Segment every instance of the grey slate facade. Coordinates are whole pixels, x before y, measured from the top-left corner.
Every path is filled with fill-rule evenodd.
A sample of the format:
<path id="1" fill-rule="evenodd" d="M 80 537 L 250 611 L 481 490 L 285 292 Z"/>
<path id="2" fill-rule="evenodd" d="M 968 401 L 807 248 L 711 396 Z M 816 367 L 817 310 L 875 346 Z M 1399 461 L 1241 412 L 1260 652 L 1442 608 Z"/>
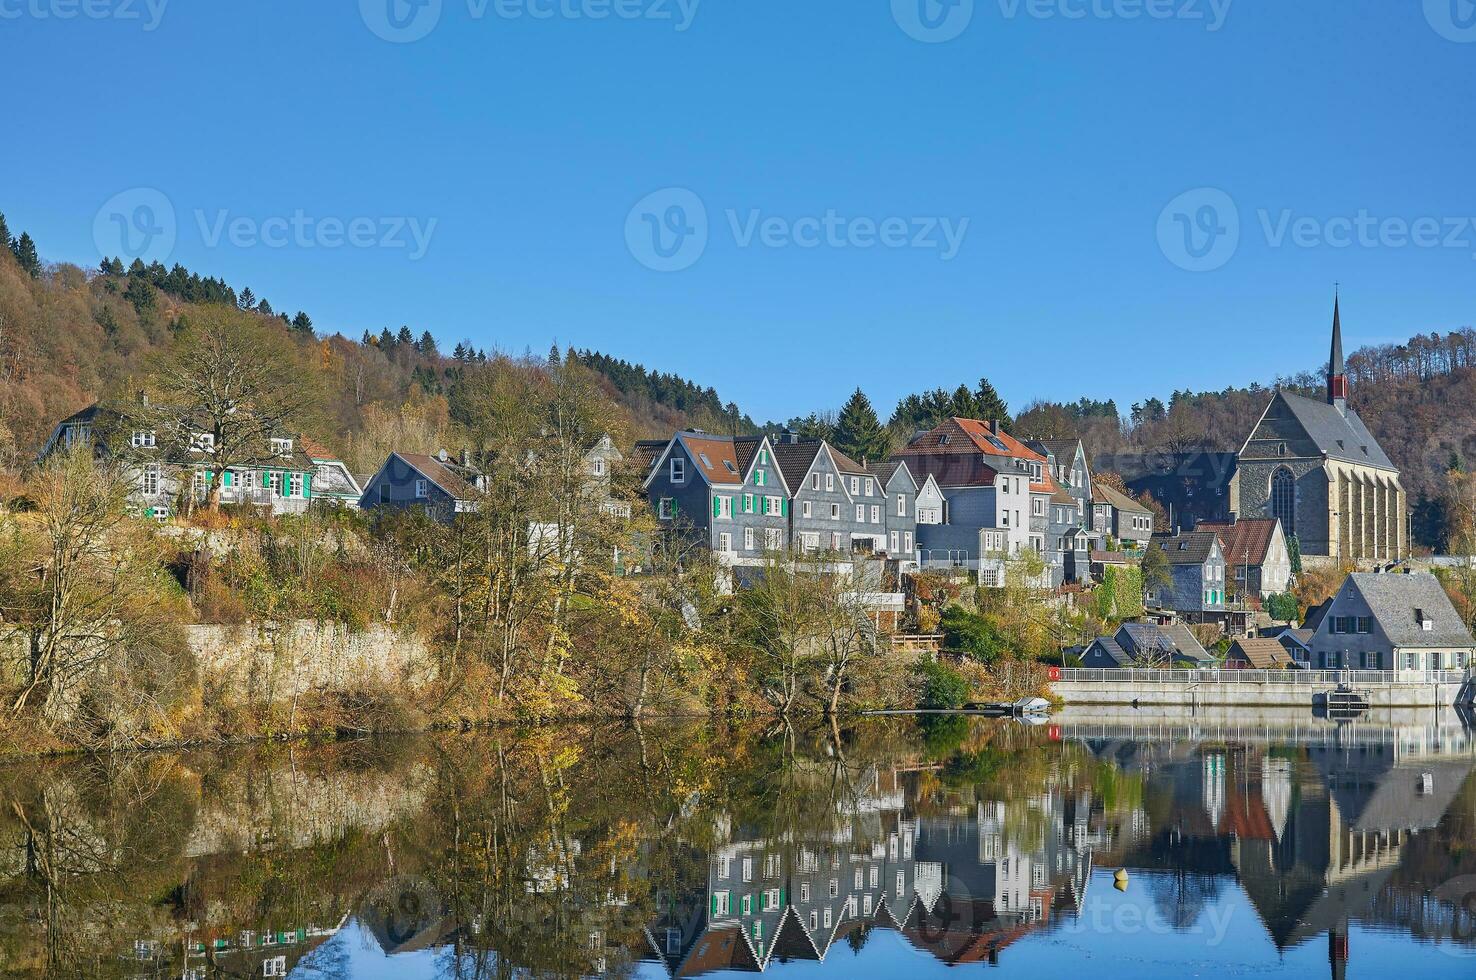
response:
<path id="1" fill-rule="evenodd" d="M 1162 551 L 1168 563 L 1171 581 L 1167 586 L 1149 587 L 1148 600 L 1161 608 L 1172 610 L 1197 621 L 1208 615 L 1226 612 L 1226 563 L 1218 537 L 1213 532 L 1185 532 L 1177 535 L 1157 535 L 1152 540 L 1148 548 Z"/>

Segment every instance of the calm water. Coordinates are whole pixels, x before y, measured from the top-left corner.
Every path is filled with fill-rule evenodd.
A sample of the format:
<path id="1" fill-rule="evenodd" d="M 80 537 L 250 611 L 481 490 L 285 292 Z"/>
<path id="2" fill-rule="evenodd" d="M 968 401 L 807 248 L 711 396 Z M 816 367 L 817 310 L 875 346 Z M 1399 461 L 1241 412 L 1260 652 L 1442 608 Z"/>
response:
<path id="1" fill-rule="evenodd" d="M 1290 714 L 1269 724 L 1060 714 L 1045 726 L 952 717 L 883 719 L 843 728 L 583 728 L 11 766 L 0 771 L 0 976 L 394 978 L 621 976 L 925 977 L 994 970 L 1024 977 L 1249 975 L 1475 977 L 1476 965 L 1476 740 L 1456 714 L 1423 713 L 1341 724 Z"/>

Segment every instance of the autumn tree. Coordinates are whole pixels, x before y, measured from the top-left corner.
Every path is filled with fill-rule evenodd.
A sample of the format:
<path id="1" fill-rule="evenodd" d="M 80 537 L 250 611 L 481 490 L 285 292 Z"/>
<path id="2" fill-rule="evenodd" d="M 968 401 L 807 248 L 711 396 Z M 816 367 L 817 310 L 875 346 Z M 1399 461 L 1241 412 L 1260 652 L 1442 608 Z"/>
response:
<path id="1" fill-rule="evenodd" d="M 290 350 L 273 331 L 280 329 L 210 310 L 164 357 L 151 378 L 149 403 L 130 408 L 130 426 L 155 430 L 159 442 L 175 457 L 197 460 L 208 474 L 208 507 L 218 511 L 226 470 L 266 465 L 280 458 L 270 439 L 291 436 L 313 401 L 307 378 L 299 370 Z"/>

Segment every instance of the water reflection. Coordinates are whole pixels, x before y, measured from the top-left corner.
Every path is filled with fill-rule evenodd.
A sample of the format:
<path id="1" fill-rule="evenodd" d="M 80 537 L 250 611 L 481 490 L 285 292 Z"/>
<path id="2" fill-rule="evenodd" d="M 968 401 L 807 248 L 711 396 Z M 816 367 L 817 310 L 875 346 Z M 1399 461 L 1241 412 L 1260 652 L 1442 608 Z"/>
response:
<path id="1" fill-rule="evenodd" d="M 1050 976 L 1081 969 L 1147 976 L 1248 969 L 1299 975 L 1374 976 L 1415 968 L 1426 976 L 1469 976 L 1476 965 L 1476 747 L 1461 717 L 1427 713 L 1339 723 L 1291 714 L 1267 720 L 1102 716 L 1071 712 L 1042 727 L 955 717 L 876 720 L 840 729 L 587 728 L 13 766 L 0 772 L 0 965 L 2 975 L 116 977 L 714 977 L 756 972 L 845 976 L 923 975 L 979 962 Z"/>

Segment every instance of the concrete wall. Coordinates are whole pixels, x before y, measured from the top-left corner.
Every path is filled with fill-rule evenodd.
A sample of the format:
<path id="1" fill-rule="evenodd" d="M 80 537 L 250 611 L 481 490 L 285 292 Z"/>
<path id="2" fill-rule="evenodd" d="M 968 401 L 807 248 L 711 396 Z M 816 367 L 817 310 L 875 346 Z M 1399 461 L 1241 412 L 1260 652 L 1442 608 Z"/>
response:
<path id="1" fill-rule="evenodd" d="M 1312 707 L 1336 685 L 1330 683 L 1318 685 L 1303 683 L 1231 683 L 1147 682 L 1133 678 L 1130 671 L 1124 670 L 1122 681 L 1063 681 L 1050 685 L 1054 694 L 1069 705 L 1111 705 L 1162 708 L 1256 706 Z M 1460 683 L 1437 684 L 1408 681 L 1392 681 L 1386 684 L 1352 685 L 1374 708 L 1406 708 L 1455 705 L 1463 689 Z"/>

